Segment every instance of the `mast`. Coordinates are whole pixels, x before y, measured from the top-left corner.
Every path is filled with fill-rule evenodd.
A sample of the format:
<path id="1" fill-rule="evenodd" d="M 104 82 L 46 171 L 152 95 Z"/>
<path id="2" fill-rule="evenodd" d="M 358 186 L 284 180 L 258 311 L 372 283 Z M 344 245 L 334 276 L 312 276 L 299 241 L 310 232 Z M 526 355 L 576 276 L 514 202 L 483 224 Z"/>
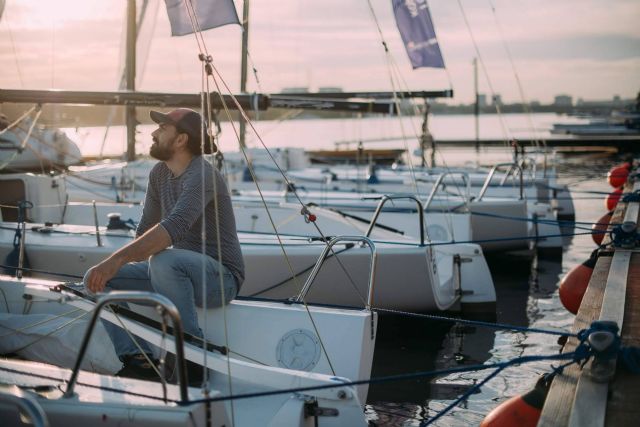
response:
<path id="1" fill-rule="evenodd" d="M 131 92 L 135 91 L 136 63 L 136 0 L 128 0 L 127 10 L 126 57 L 126 89 Z M 135 105 L 127 105 L 125 109 L 127 132 L 127 146 L 126 161 L 134 161 L 136 156 L 135 149 L 136 119 Z"/>
<path id="2" fill-rule="evenodd" d="M 240 92 L 245 95 L 246 91 L 247 74 L 248 44 L 249 18 L 249 0 L 244 0 L 243 5 L 243 15 L 242 26 L 243 30 L 242 37 L 241 62 L 241 69 Z M 241 149 L 246 147 L 245 139 L 246 131 L 246 124 L 241 114 L 239 117 L 239 134 L 240 140 L 239 142 Z"/>
<path id="3" fill-rule="evenodd" d="M 473 58 L 474 77 L 474 81 L 475 103 L 474 107 L 475 125 L 475 146 L 477 152 L 479 149 L 479 102 L 478 81 L 478 77 L 477 58 Z"/>

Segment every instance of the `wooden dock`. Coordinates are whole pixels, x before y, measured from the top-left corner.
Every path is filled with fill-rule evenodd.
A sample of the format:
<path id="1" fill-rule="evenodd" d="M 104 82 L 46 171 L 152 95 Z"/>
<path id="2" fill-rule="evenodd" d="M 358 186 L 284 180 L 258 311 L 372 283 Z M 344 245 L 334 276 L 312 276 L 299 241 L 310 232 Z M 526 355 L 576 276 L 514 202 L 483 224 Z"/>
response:
<path id="1" fill-rule="evenodd" d="M 610 381 L 597 382 L 593 380 L 591 369 L 593 364 L 591 360 L 582 368 L 573 364 L 555 377 L 545 403 L 539 422 L 537 427 L 560 426 L 608 426 L 612 427 L 640 425 L 640 376 L 627 371 L 619 362 L 612 367 Z M 622 346 L 640 346 L 640 247 L 613 247 L 600 252 L 593 274 L 572 328 L 574 333 L 589 327 L 594 320 L 605 320 L 614 321 L 621 327 Z M 630 221 L 635 224 L 634 232 L 638 231 L 640 203 L 636 202 L 624 203 L 620 201 L 611 220 L 612 225 Z M 563 353 L 574 351 L 579 343 L 577 338 L 569 338 L 563 349 Z M 640 191 L 640 182 L 625 185 L 625 193 Z M 603 243 L 612 242 L 607 235 Z"/>

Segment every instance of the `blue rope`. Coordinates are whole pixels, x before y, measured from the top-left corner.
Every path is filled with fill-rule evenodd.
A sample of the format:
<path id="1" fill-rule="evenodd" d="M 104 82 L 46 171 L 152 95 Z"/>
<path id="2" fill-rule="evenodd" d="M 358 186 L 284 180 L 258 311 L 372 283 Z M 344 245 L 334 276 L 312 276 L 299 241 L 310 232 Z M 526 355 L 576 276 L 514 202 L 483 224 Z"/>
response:
<path id="1" fill-rule="evenodd" d="M 374 378 L 366 380 L 346 381 L 338 377 L 333 377 L 337 382 L 333 384 L 285 389 L 262 392 L 246 393 L 233 395 L 199 399 L 188 401 L 192 404 L 252 398 L 317 390 L 322 390 L 343 387 L 348 387 L 369 384 L 374 384 L 431 377 L 451 374 L 485 370 L 495 368 L 501 370 L 511 366 L 527 363 L 546 360 L 573 360 L 582 354 L 575 352 L 558 354 L 523 356 L 504 362 L 499 362 L 491 364 L 475 365 L 414 373 L 396 375 Z"/>
<path id="2" fill-rule="evenodd" d="M 609 223 L 605 224 L 601 223 L 585 222 L 580 222 L 564 220 L 550 219 L 538 219 L 519 217 L 496 214 L 476 212 L 471 212 L 472 215 L 481 216 L 491 217 L 510 220 L 516 221 L 538 223 L 545 224 L 556 225 L 574 226 L 578 224 L 585 225 L 609 225 Z"/>
<path id="3" fill-rule="evenodd" d="M 418 313 L 405 312 L 391 309 L 375 308 L 374 311 L 385 313 L 396 314 L 411 317 L 423 318 L 431 320 L 453 322 L 462 324 L 487 327 L 497 329 L 509 330 L 513 331 L 524 332 L 541 333 L 553 335 L 577 337 L 577 334 L 565 331 L 561 331 L 538 328 L 533 328 L 510 325 L 502 323 L 489 322 L 456 318 Z"/>
<path id="4" fill-rule="evenodd" d="M 640 191 L 634 191 L 636 192 L 626 193 L 622 195 L 621 201 L 625 203 L 634 202 L 640 202 Z"/>
<path id="5" fill-rule="evenodd" d="M 617 325 L 613 322 L 594 321 L 588 329 L 581 330 L 577 335 L 581 342 L 572 353 L 564 353 L 573 355 L 570 362 L 553 369 L 551 373 L 545 375 L 545 380 L 547 381 L 557 374 L 562 372 L 564 368 L 572 364 L 582 362 L 582 367 L 592 357 L 602 360 L 611 359 L 621 354 L 620 338 Z M 517 358 L 503 364 L 498 364 L 497 369 L 478 383 L 475 384 L 455 400 L 429 420 L 420 424 L 422 426 L 428 426 L 443 416 L 460 403 L 465 400 L 472 394 L 479 391 L 480 387 L 485 384 L 503 370 L 512 365 L 514 360 L 525 358 Z M 589 337 L 593 332 L 604 331 L 611 332 L 615 337 L 613 341 L 608 347 L 603 350 L 599 351 L 592 347 L 589 341 Z M 634 348 L 639 356 L 640 354 L 640 348 Z M 639 358 L 634 361 L 640 361 Z"/>
<path id="6" fill-rule="evenodd" d="M 612 358 L 620 355 L 624 358 L 630 355 L 634 368 L 640 368 L 640 348 L 631 348 L 623 349 L 619 346 L 620 340 L 617 325 L 612 322 L 604 322 L 596 321 L 591 324 L 590 328 L 580 331 L 577 335 L 581 342 L 573 352 L 548 355 L 522 356 L 503 362 L 420 372 L 418 373 L 395 375 L 366 380 L 350 381 L 342 381 L 336 376 L 335 380 L 340 382 L 320 386 L 302 387 L 264 392 L 250 393 L 219 397 L 198 399 L 189 403 L 203 403 L 251 398 L 334 388 L 339 387 L 364 385 L 445 375 L 491 369 L 496 369 L 480 382 L 474 385 L 435 416 L 420 425 L 428 426 L 446 414 L 506 368 L 532 362 L 548 360 L 569 360 L 569 362 L 558 367 L 552 367 L 552 372 L 545 375 L 545 380 L 548 380 L 568 366 L 575 363 L 585 364 L 591 357 L 600 358 Z M 589 336 L 596 331 L 607 331 L 615 334 L 615 338 L 610 346 L 603 350 L 598 351 L 592 347 L 589 341 Z"/>
<path id="7" fill-rule="evenodd" d="M 607 195 L 611 193 L 609 192 L 604 191 L 586 190 L 572 190 L 574 189 L 569 190 L 568 188 L 555 187 L 551 185 L 541 183 L 537 185 L 539 185 L 545 188 L 556 191 L 561 192 L 579 193 L 584 194 Z"/>
<path id="8" fill-rule="evenodd" d="M 436 415 L 425 422 L 424 421 L 420 423 L 420 426 L 426 426 L 430 425 L 449 412 L 460 403 L 468 398 L 472 394 L 479 390 L 481 386 L 482 386 L 492 379 L 506 368 L 498 368 L 480 382 L 475 384 L 460 396 L 439 412 Z"/>
<path id="9" fill-rule="evenodd" d="M 459 243 L 476 243 L 474 244 L 506 241 L 523 240 L 537 240 L 545 238 L 560 237 L 570 237 L 582 235 L 589 235 L 594 234 L 590 231 L 586 232 L 580 233 L 564 233 L 548 235 L 528 236 L 517 237 L 507 238 L 485 239 L 473 240 L 462 241 L 448 242 L 432 242 L 427 245 L 437 246 Z"/>
<path id="10" fill-rule="evenodd" d="M 610 231 L 610 235 L 612 242 L 615 247 L 633 247 L 637 246 L 640 242 L 640 234 L 636 232 L 635 224 L 626 231 L 624 223 L 620 225 L 617 225 Z"/>
<path id="11" fill-rule="evenodd" d="M 458 244 L 465 244 L 467 243 L 476 244 L 507 241 L 530 240 L 538 240 L 546 238 L 561 237 L 570 237 L 582 235 L 596 234 L 590 230 L 582 233 L 566 233 L 532 236 L 523 236 L 504 238 L 487 239 L 467 240 L 444 241 L 440 242 L 428 242 L 421 246 L 442 246 Z M 407 245 L 412 243 L 397 241 L 377 240 L 376 238 L 375 243 L 394 245 Z M 264 245 L 264 243 L 243 242 L 243 245 L 252 246 Z M 306 236 L 305 239 L 316 238 L 313 236 Z M 285 243 L 284 246 L 291 246 Z M 598 234 L 606 232 L 597 232 Z M 415 244 L 416 246 L 420 246 L 419 244 Z M 303 236 L 295 236 L 298 237 L 305 237 Z"/>

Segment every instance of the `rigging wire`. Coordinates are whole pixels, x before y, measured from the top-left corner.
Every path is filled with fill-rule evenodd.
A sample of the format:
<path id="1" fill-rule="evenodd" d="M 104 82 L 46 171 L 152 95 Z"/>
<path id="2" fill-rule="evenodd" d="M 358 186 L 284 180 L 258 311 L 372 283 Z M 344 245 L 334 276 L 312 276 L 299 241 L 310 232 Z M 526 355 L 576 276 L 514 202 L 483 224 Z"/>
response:
<path id="1" fill-rule="evenodd" d="M 202 62 L 201 81 L 201 114 L 204 115 L 206 110 L 208 129 L 211 129 L 211 102 L 209 86 L 209 63 L 202 60 L 211 58 L 208 53 L 196 14 L 191 0 L 185 0 L 184 3 L 199 49 L 200 45 L 198 38 L 200 38 L 207 55 L 203 55 L 201 48 L 199 57 Z M 206 353 L 207 349 L 206 335 L 207 323 L 206 319 L 207 315 L 206 267 L 203 259 L 202 266 L 202 284 L 203 306 L 204 313 L 203 354 L 204 367 L 203 372 L 203 381 L 201 388 L 203 394 L 208 397 L 208 373 Z M 214 209 L 215 216 L 216 242 L 219 261 L 222 265 L 222 251 L 220 238 L 217 183 L 215 165 L 212 176 Z M 202 220 L 202 256 L 206 254 L 206 235 L 205 212 L 206 208 L 205 199 L 205 164 L 202 162 Z M 226 302 L 224 294 L 224 281 L 221 268 L 219 274 L 218 282 L 222 298 L 221 303 L 223 314 L 225 345 L 229 348 L 228 336 L 227 311 Z M 232 376 L 231 372 L 230 357 L 227 352 L 227 386 L 230 394 L 233 394 Z M 205 152 L 205 144 L 210 143 L 205 134 L 205 122 L 201 120 L 201 148 L 203 156 Z M 235 405 L 231 403 L 231 423 L 235 426 Z"/>
<path id="2" fill-rule="evenodd" d="M 42 110 L 39 105 L 35 107 L 36 114 L 32 120 L 29 128 L 19 148 L 10 156 L 4 162 L 0 163 L 0 170 L 4 169 L 7 166 L 17 157 L 19 153 L 23 151 L 28 145 L 28 142 L 34 129 L 39 118 L 42 112 Z M 24 114 L 23 116 L 20 118 L 24 118 Z"/>
<path id="3" fill-rule="evenodd" d="M 246 112 L 242 109 L 237 100 L 230 91 L 228 86 L 214 65 L 211 58 L 206 49 L 206 44 L 202 38 L 202 43 L 198 39 L 202 37 L 196 15 L 190 13 L 190 20 L 195 33 L 199 48 L 202 45 L 200 56 L 201 60 L 205 58 L 210 69 L 207 73 L 213 81 L 219 94 L 221 93 L 218 81 L 219 79 L 226 89 L 231 95 L 232 99 L 242 116 L 255 133 L 284 177 L 287 181 L 286 175 L 282 171 L 270 152 L 255 129 L 252 123 L 248 118 Z M 307 314 L 318 337 L 322 348 L 332 372 L 335 376 L 335 371 L 313 318 L 309 309 L 305 303 L 304 303 Z M 247 153 L 245 149 L 241 147 L 244 156 L 262 199 L 273 227 L 275 230 L 275 225 L 263 197 L 253 170 L 251 168 Z M 293 273 L 292 267 L 278 233 L 276 228 L 275 232 L 288 264 L 291 272 Z M 223 105 L 228 118 L 230 118 L 230 114 L 224 98 L 221 96 Z M 239 139 L 238 133 L 232 120 L 231 124 L 237 139 Z M 304 206 L 295 191 L 294 193 L 300 203 Z M 185 3 L 189 8 L 190 0 L 185 0 Z M 314 221 L 314 226 L 320 231 L 318 226 Z"/>
<path id="4" fill-rule="evenodd" d="M 102 141 L 99 152 L 98 158 L 101 159 L 104 157 L 104 150 L 109 132 L 118 107 L 112 106 L 109 111 Z M 136 24 L 137 29 L 141 28 L 144 22 L 146 16 L 149 3 L 149 0 L 143 0 L 141 7 L 140 15 Z M 145 50 L 140 49 L 145 53 L 142 63 L 142 70 L 136 75 L 140 75 L 139 80 L 135 83 L 141 84 L 145 74 L 148 63 L 148 58 L 150 51 L 150 47 Z M 152 20 L 150 32 L 151 34 L 149 45 L 153 39 L 157 22 L 157 18 L 159 9 L 159 3 L 155 3 L 155 13 Z M 124 89 L 126 85 L 126 69 L 122 74 L 118 86 L 119 89 Z M 136 31 L 135 35 L 136 41 L 136 48 L 138 44 L 140 32 Z M 120 55 L 122 58 L 122 47 L 120 50 Z M 124 69 L 126 67 L 122 66 L 120 68 Z"/>
<path id="5" fill-rule="evenodd" d="M 528 120 L 530 126 L 534 134 L 534 145 L 538 150 L 542 145 L 544 152 L 545 164 L 546 166 L 547 151 L 548 147 L 544 138 L 539 138 L 539 131 L 533 120 L 531 106 L 524 92 L 523 86 L 508 44 L 505 39 L 503 30 L 497 15 L 496 8 L 492 0 L 488 0 L 494 19 L 495 23 L 514 75 L 518 88 L 522 104 L 523 110 Z"/>
<path id="6" fill-rule="evenodd" d="M 85 312 L 71 319 L 65 323 L 50 331 L 40 336 L 33 341 L 27 344 L 15 349 L 5 352 L 8 353 L 17 353 L 24 350 L 29 347 L 49 337 L 55 333 L 69 326 L 78 321 L 83 317 L 87 316 L 90 312 Z M 79 310 L 73 310 L 76 312 Z"/>
<path id="7" fill-rule="evenodd" d="M 266 146 L 250 120 L 248 118 L 245 111 L 241 107 L 235 97 L 231 95 L 233 101 L 243 117 L 255 133 L 269 155 L 274 162 L 287 183 L 289 183 L 286 176 L 279 166 Z M 218 90 L 218 93 L 220 93 L 218 81 L 213 74 L 215 73 L 224 86 L 227 91 L 231 93 L 228 86 L 212 62 L 210 62 L 212 74 L 211 75 L 212 79 Z M 204 40 L 200 40 L 203 36 L 198 36 L 199 32 L 195 32 L 196 38 L 198 45 L 201 49 L 201 56 L 203 52 L 207 53 L 206 58 L 210 57 L 206 49 L 206 44 Z M 276 236 L 277 236 L 291 270 L 292 268 L 276 229 Z M 192 25 L 197 29 L 197 17 L 194 16 L 192 20 Z M 304 205 L 298 195 L 294 189 L 293 193 L 303 207 Z M 309 317 L 317 333 L 317 329 L 308 309 L 307 310 Z M 229 112 L 223 97 L 223 104 L 228 117 L 230 116 Z M 243 150 L 243 155 L 249 164 L 248 156 L 245 150 Z M 264 203 L 264 198 L 258 184 L 257 186 L 262 200 Z M 316 223 L 314 221 L 314 225 L 320 234 L 324 236 Z M 328 357 L 321 339 L 320 340 L 321 346 L 322 346 L 326 356 Z M 237 138 L 237 132 L 232 121 L 232 127 Z M 255 182 L 255 174 L 249 166 L 249 170 L 253 176 Z M 273 226 L 273 220 L 271 217 L 270 220 Z M 331 367 L 333 371 L 330 360 L 328 359 Z M 270 217 L 272 216 L 268 213 Z"/>
<path id="8" fill-rule="evenodd" d="M 473 32 L 468 20 L 463 6 L 461 0 L 457 0 L 461 13 L 477 56 L 484 72 L 484 75 L 491 93 L 499 120 L 499 122 L 505 138 L 505 147 L 508 147 L 508 141 L 513 140 L 507 127 L 498 101 L 497 100 L 497 95 L 495 91 L 484 60 L 481 54 Z"/>
<path id="9" fill-rule="evenodd" d="M 6 15 L 6 9 L 4 12 L 4 17 L 3 21 L 4 21 L 7 27 L 11 46 L 12 49 L 18 76 L 20 83 L 20 87 L 24 89 L 24 83 L 20 64 L 13 36 L 13 32 L 10 25 L 10 19 Z"/>
<path id="10" fill-rule="evenodd" d="M 389 77 L 394 96 L 394 103 L 397 109 L 400 118 L 399 122 L 401 129 L 401 133 L 409 165 L 410 173 L 416 196 L 422 200 L 422 197 L 417 182 L 416 174 L 412 154 L 409 149 L 405 131 L 403 125 L 402 115 L 396 87 L 400 82 L 406 91 L 410 91 L 408 85 L 401 72 L 397 62 L 389 50 L 380 25 L 373 7 L 370 0 L 367 1 L 368 6 L 385 52 L 385 56 L 387 61 L 387 68 L 389 72 Z M 453 219 L 451 215 L 446 216 L 447 223 L 447 227 L 450 234 L 454 236 L 453 229 Z M 414 139 L 419 140 L 418 131 L 413 119 L 408 120 L 412 127 Z M 468 196 L 465 198 L 462 192 L 458 187 L 456 182 L 456 187 L 459 193 L 463 198 L 468 210 Z M 414 112 L 414 116 L 419 116 L 419 112 L 416 105 L 412 102 L 412 107 Z M 447 74 L 451 88 L 452 86 L 451 79 L 447 69 Z M 446 213 L 444 206 L 442 212 Z"/>

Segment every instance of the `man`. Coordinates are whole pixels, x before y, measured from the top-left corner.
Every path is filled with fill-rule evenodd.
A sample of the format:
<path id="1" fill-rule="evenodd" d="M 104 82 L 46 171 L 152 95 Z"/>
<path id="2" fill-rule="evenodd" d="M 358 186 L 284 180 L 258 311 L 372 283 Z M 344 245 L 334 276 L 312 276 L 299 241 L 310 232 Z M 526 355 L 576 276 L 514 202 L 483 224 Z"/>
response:
<path id="1" fill-rule="evenodd" d="M 141 219 L 136 232 L 136 239 L 87 271 L 84 280 L 86 288 L 93 293 L 111 290 L 139 290 L 156 292 L 169 298 L 179 310 L 185 332 L 202 338 L 196 314 L 196 306 L 216 307 L 228 302 L 236 296 L 244 278 L 244 266 L 229 194 L 221 173 L 202 157 L 200 114 L 192 110 L 180 108 L 165 114 L 155 111 L 150 111 L 150 118 L 160 126 L 152 133 L 153 143 L 149 154 L 160 161 L 151 170 Z M 141 343 L 144 355 L 122 328 L 104 322 L 124 367 L 117 375 L 146 379 L 158 378 L 149 362 L 151 353 L 146 343 Z M 205 254 L 202 254 L 202 224 L 204 220 L 205 226 Z M 202 270 L 204 264 L 206 271 L 206 290 L 203 296 Z M 188 363 L 190 377 L 194 378 L 195 365 Z"/>

